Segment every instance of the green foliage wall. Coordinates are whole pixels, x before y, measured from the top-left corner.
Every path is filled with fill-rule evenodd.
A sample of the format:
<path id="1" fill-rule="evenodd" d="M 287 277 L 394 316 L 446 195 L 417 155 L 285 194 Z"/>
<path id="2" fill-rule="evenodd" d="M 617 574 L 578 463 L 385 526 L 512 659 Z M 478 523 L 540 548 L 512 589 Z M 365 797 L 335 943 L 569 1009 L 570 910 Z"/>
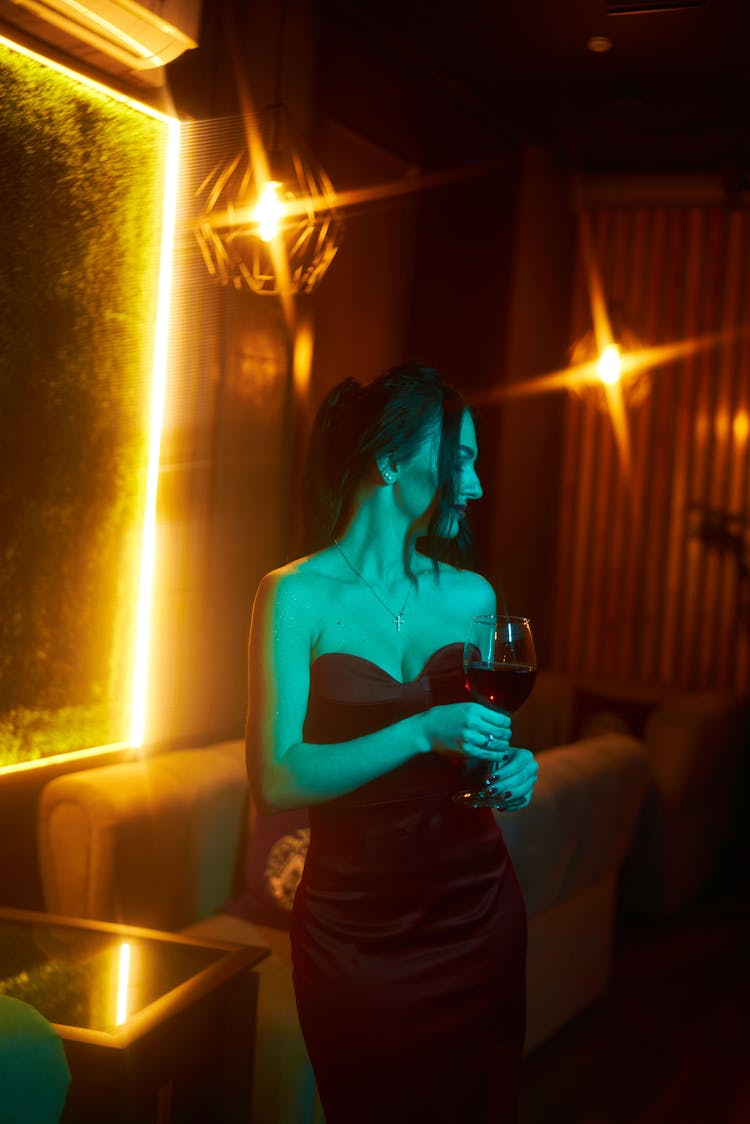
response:
<path id="1" fill-rule="evenodd" d="M 138 554 L 145 479 L 167 131 L 165 123 L 0 44 L 0 765 L 127 739 Z"/>

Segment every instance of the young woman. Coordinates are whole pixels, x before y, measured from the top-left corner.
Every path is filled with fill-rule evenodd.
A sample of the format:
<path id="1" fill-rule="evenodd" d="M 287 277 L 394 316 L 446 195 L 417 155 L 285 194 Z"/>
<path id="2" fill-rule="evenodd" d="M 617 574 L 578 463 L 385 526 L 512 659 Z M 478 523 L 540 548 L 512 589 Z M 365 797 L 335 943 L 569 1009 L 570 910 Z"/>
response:
<path id="1" fill-rule="evenodd" d="M 347 379 L 328 396 L 316 418 L 306 479 L 309 512 L 322 548 L 264 577 L 253 610 L 249 652 L 248 769 L 256 802 L 263 812 L 308 806 L 312 833 L 303 876 L 296 894 L 291 933 L 297 1006 L 328 1124 L 514 1122 L 524 1029 L 525 916 L 521 894 L 491 807 L 520 808 L 530 800 L 537 768 L 530 752 L 511 747 L 509 718 L 466 697 L 462 665 L 463 646 L 471 616 L 495 611 L 495 593 L 481 576 L 439 560 L 446 545 L 466 539 L 466 506 L 483 494 L 476 470 L 477 446 L 473 416 L 433 369 L 407 366 L 393 369 L 365 387 Z M 467 766 L 480 760 L 494 766 L 485 807 L 467 809 L 452 798 L 465 785 Z"/>

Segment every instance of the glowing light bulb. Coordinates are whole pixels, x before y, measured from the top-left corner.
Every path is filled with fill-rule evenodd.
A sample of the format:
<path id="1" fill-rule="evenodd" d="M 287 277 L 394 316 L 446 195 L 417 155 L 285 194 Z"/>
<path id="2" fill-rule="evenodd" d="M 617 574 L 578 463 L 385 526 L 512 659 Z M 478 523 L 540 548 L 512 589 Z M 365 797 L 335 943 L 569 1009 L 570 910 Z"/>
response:
<path id="1" fill-rule="evenodd" d="M 277 181 L 270 181 L 265 185 L 258 202 L 253 212 L 253 219 L 258 225 L 258 232 L 261 239 L 265 242 L 269 242 L 278 235 L 280 222 L 283 212 L 283 206 L 278 194 L 282 184 Z"/>
<path id="2" fill-rule="evenodd" d="M 619 347 L 615 344 L 611 344 L 604 348 L 598 363 L 600 379 L 607 385 L 613 385 L 617 383 L 621 376 L 621 369 L 620 352 Z"/>

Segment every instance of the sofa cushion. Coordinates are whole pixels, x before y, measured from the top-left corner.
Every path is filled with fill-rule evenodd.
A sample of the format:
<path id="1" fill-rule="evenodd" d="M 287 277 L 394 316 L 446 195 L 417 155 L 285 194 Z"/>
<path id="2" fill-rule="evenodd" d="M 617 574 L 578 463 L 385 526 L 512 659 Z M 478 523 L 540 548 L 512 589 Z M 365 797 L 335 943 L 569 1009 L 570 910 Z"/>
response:
<path id="1" fill-rule="evenodd" d="M 576 740 L 611 733 L 629 734 L 637 738 L 643 738 L 646 722 L 656 705 L 655 701 L 629 697 L 576 686 L 574 693 L 572 712 L 571 737 Z"/>
<path id="2" fill-rule="evenodd" d="M 247 804 L 248 790 L 243 743 L 238 740 L 207 747 L 172 751 L 63 775 L 49 782 L 41 794 L 39 813 L 39 854 L 46 910 L 75 917 L 120 921 L 160 929 L 175 929 L 192 920 L 215 913 L 232 891 L 234 870 Z"/>
<path id="3" fill-rule="evenodd" d="M 642 742 L 623 734 L 610 734 L 545 751 L 538 756 L 539 775 L 530 806 L 515 813 L 496 813 L 519 880 L 530 918 L 557 904 L 609 872 L 618 870 L 623 862 L 648 785 L 648 760 Z"/>
<path id="4" fill-rule="evenodd" d="M 310 835 L 308 817 L 305 808 L 266 816 L 259 813 L 253 804 L 250 813 L 243 882 L 238 895 L 224 907 L 226 911 L 256 924 L 281 928 L 289 927 L 294 896 L 302 874 Z"/>
<path id="5" fill-rule="evenodd" d="M 527 968 L 527 1024 L 524 1050 L 527 1055 L 586 1007 L 606 993 L 611 973 L 617 873 L 610 871 L 570 896 L 535 915 L 528 931 Z"/>

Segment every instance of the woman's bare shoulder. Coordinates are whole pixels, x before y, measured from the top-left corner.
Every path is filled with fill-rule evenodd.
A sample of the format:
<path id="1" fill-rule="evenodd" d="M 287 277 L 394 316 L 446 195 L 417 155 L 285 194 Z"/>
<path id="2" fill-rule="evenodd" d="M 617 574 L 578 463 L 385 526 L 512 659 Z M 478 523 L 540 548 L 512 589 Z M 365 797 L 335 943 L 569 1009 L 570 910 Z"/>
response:
<path id="1" fill-rule="evenodd" d="M 472 616 L 484 613 L 492 613 L 496 611 L 496 595 L 491 583 L 479 573 L 441 562 L 439 568 L 440 581 L 450 588 L 452 596 L 472 608 Z"/>
<path id="2" fill-rule="evenodd" d="M 328 559 L 329 551 L 323 551 L 292 561 L 267 573 L 262 579 L 255 599 L 267 605 L 272 602 L 278 612 L 314 613 L 320 603 L 320 600 L 331 580 L 331 573 Z"/>
<path id="3" fill-rule="evenodd" d="M 314 584 L 318 583 L 321 579 L 330 578 L 334 571 L 330 561 L 335 561 L 336 556 L 330 548 L 325 549 L 293 560 L 276 569 L 271 571 L 265 575 L 263 581 L 269 581 L 275 585 L 281 583 L 297 585 Z"/>

